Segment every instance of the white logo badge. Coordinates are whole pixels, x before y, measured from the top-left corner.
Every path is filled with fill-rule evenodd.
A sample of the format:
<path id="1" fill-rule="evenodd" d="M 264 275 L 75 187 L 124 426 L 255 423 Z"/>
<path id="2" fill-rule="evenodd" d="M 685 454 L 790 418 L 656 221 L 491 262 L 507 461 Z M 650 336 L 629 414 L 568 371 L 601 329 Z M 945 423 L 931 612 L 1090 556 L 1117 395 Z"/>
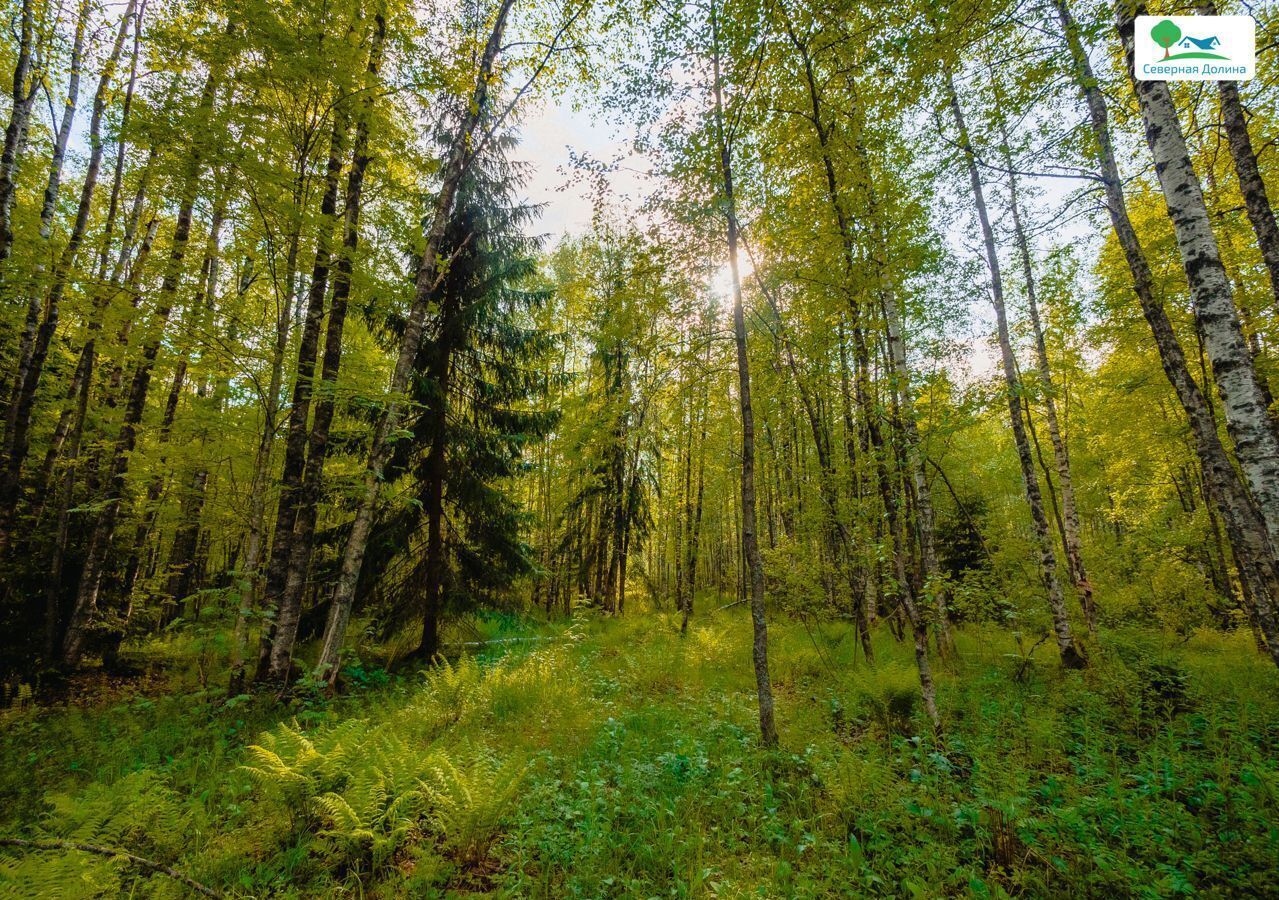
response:
<path id="1" fill-rule="evenodd" d="M 1135 75 L 1138 80 L 1198 81 L 1247 80 L 1255 76 L 1255 22 L 1251 16 L 1137 16 L 1135 23 Z"/>

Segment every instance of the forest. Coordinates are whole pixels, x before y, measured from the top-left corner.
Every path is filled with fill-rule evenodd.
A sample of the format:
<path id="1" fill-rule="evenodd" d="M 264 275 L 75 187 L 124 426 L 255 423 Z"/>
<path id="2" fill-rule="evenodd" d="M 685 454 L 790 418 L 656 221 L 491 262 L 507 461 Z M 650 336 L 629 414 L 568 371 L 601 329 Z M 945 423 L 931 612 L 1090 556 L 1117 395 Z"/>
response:
<path id="1" fill-rule="evenodd" d="M 1084 0 L 4 0 L 0 76 L 0 897 L 1279 897 L 1279 223 L 1279 5 Z M 1255 33 L 1255 78 L 1146 81 L 1137 60 L 1234 59 L 1217 21 Z"/>

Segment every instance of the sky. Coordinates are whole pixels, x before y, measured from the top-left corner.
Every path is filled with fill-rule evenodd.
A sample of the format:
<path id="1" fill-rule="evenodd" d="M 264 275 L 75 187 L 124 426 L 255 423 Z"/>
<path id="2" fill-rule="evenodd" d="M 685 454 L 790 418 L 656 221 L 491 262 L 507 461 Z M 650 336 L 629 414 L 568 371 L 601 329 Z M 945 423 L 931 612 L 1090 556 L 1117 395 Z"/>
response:
<path id="1" fill-rule="evenodd" d="M 623 129 L 599 119 L 586 110 L 574 110 L 568 99 L 541 100 L 523 116 L 520 129 L 522 141 L 516 156 L 529 166 L 525 195 L 530 202 L 544 204 L 538 228 L 553 242 L 563 235 L 579 235 L 590 229 L 594 206 L 591 194 L 591 184 L 573 168 L 572 158 L 584 156 L 607 163 L 630 155 L 631 136 Z M 637 210 L 649 188 L 634 166 L 608 174 L 611 206 Z"/>

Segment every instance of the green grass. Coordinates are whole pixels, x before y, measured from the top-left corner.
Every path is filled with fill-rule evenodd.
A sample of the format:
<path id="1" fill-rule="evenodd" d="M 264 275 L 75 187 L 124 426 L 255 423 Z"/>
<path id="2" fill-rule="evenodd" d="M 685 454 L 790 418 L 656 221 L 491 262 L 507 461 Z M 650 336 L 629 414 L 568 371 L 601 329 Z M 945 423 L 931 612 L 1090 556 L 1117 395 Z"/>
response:
<path id="1" fill-rule="evenodd" d="M 533 627 L 504 622 L 501 630 L 553 635 L 554 640 L 498 645 L 498 651 L 428 672 L 387 677 L 368 665 L 356 671 L 362 685 L 335 701 L 299 697 L 283 708 L 269 697 L 226 699 L 182 664 L 181 646 L 148 648 L 173 665 L 131 700 L 109 690 L 93 704 L 5 712 L 0 748 L 0 834 L 101 843 L 159 861 L 231 896 L 439 897 L 471 894 L 527 897 L 1088 896 L 1279 896 L 1279 673 L 1240 636 L 1199 634 L 1186 641 L 1144 631 L 1105 632 L 1088 672 L 1063 672 L 1046 644 L 1025 664 L 1009 633 L 989 628 L 960 631 L 958 664 L 937 667 L 945 740 L 934 738 L 920 709 L 909 648 L 880 633 L 873 670 L 855 657 L 855 638 L 844 625 L 773 624 L 771 646 L 782 750 L 766 754 L 757 748 L 748 618 L 739 609 L 697 623 L 681 640 L 676 619 L 661 614 Z M 184 887 L 116 860 L 74 852 L 22 852 L 0 849 L 0 895 L 64 897 L 180 897 Z"/>

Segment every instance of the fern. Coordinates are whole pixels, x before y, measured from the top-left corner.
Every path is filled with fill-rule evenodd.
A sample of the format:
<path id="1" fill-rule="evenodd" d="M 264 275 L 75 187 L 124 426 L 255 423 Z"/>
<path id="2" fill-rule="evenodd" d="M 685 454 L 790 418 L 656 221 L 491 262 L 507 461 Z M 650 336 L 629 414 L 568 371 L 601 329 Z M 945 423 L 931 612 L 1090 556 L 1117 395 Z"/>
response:
<path id="1" fill-rule="evenodd" d="M 52 840 L 120 848 L 166 863 L 176 861 L 190 834 L 203 826 L 163 777 L 147 770 L 126 775 L 110 785 L 96 784 L 76 795 L 58 794 L 45 797 L 51 809 L 33 836 L 34 840 Z M 0 896 L 27 897 L 115 897 L 129 894 L 128 880 L 138 874 L 136 869 L 119 859 L 64 850 L 42 850 L 0 858 Z"/>
<path id="2" fill-rule="evenodd" d="M 503 821 L 512 808 L 528 768 L 522 760 L 512 759 L 500 764 L 488 751 L 480 750 L 460 766 L 441 754 L 424 781 L 424 790 L 431 805 L 430 820 L 433 828 L 446 846 L 466 865 L 477 866 L 486 859 L 499 835 Z"/>

